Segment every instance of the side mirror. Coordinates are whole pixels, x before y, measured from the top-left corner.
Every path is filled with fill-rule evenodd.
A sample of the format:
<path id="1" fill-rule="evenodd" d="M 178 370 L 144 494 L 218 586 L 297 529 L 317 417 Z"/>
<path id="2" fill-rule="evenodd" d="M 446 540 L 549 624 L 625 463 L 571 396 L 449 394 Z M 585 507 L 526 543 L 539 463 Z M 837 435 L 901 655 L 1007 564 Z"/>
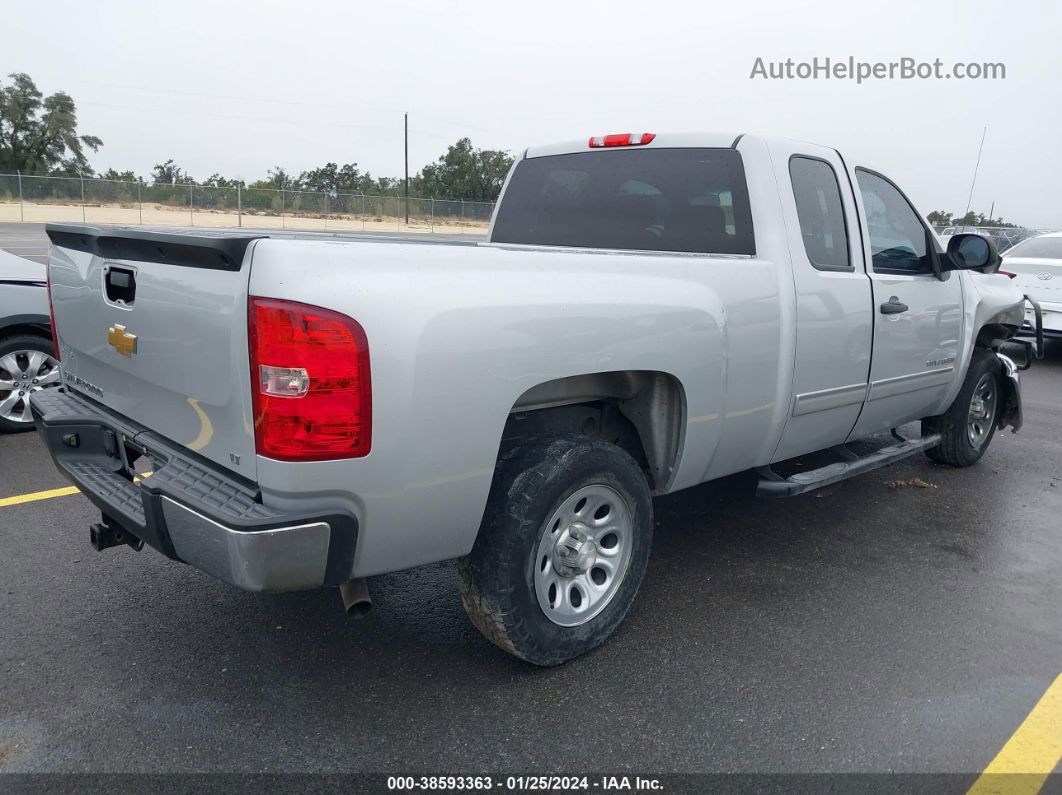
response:
<path id="1" fill-rule="evenodd" d="M 991 239 L 977 234 L 958 234 L 951 237 L 948 242 L 945 258 L 945 270 L 979 270 L 985 273 L 993 273 L 1000 267 L 1001 261 L 996 245 Z"/>

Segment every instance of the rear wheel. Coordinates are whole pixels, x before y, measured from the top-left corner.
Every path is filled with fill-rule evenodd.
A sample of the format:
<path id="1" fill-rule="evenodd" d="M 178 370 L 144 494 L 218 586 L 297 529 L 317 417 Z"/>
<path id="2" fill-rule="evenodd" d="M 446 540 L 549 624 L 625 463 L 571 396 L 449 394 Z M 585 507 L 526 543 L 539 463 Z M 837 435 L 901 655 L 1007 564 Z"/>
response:
<path id="1" fill-rule="evenodd" d="M 979 348 L 974 351 L 966 377 L 958 394 L 945 414 L 923 420 L 923 433 L 940 433 L 942 439 L 939 445 L 926 451 L 927 456 L 934 461 L 958 467 L 970 466 L 981 458 L 991 443 L 997 425 L 1002 399 L 1002 387 L 999 359 L 990 351 Z"/>
<path id="2" fill-rule="evenodd" d="M 48 338 L 33 334 L 17 334 L 0 339 L 0 431 L 18 431 L 32 429 L 33 422 L 30 406 L 33 394 L 59 384 L 59 362 L 55 359 L 52 342 Z"/>
<path id="3" fill-rule="evenodd" d="M 603 642 L 622 621 L 635 597 L 646 568 L 652 533 L 652 508 L 646 476 L 630 454 L 602 440 L 581 436 L 569 436 L 515 450 L 500 461 L 474 550 L 458 564 L 462 601 L 473 624 L 493 643 L 526 661 L 545 666 L 560 664 L 586 652 Z"/>

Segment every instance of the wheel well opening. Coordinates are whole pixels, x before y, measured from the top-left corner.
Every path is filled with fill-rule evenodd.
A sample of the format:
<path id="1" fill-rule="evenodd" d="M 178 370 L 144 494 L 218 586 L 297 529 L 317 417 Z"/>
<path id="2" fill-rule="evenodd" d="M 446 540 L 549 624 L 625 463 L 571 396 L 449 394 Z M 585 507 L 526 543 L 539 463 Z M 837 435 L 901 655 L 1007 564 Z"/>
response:
<path id="1" fill-rule="evenodd" d="M 642 466 L 654 491 L 664 491 L 671 480 L 681 445 L 685 411 L 684 393 L 678 380 L 669 374 L 655 371 L 615 371 L 554 379 L 527 390 L 512 407 L 503 432 L 500 455 L 520 444 L 535 439 L 569 433 L 576 433 L 605 439 L 627 451 Z"/>
<path id="2" fill-rule="evenodd" d="M 982 348 L 989 350 L 995 350 L 1015 336 L 1018 330 L 1015 326 L 997 323 L 990 323 L 984 325 L 978 332 L 975 342 L 975 347 Z"/>
<path id="3" fill-rule="evenodd" d="M 7 326 L 0 327 L 0 341 L 7 337 L 23 335 L 31 335 L 44 338 L 50 342 L 50 332 L 48 327 L 34 324 L 20 323 Z"/>

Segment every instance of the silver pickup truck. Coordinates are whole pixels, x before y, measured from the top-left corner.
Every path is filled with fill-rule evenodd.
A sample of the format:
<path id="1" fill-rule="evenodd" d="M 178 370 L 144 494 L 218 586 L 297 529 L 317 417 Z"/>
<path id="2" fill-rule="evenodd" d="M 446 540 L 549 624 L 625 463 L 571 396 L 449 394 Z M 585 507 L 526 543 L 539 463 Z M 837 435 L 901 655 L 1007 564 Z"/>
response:
<path id="1" fill-rule="evenodd" d="M 64 385 L 35 395 L 32 413 L 57 465 L 103 512 L 90 537 L 96 547 L 143 544 L 247 590 L 286 590 L 337 586 L 352 613 L 368 605 L 365 577 L 455 557 L 464 604 L 475 625 L 495 644 L 536 665 L 558 664 L 601 644 L 627 613 L 646 569 L 653 529 L 652 497 L 755 468 L 762 496 L 793 496 L 923 451 L 936 462 L 965 467 L 982 457 L 997 429 L 1022 423 L 1017 366 L 998 350 L 1024 323 L 1023 295 L 997 270 L 1000 258 L 985 237 L 956 234 L 944 252 L 901 189 L 888 178 L 823 146 L 744 135 L 643 134 L 605 136 L 528 149 L 516 159 L 484 243 L 201 230 L 170 231 L 51 224 L 50 290 Z M 817 450 L 834 454 L 821 468 L 792 470 L 786 462 Z M 894 429 L 921 420 L 920 433 Z"/>

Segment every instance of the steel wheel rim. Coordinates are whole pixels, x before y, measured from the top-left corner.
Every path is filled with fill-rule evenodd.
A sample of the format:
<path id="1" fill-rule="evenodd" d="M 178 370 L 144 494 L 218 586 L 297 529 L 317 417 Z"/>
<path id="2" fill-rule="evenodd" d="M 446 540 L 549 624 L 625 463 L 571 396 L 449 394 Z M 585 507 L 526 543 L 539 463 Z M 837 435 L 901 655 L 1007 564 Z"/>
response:
<path id="1" fill-rule="evenodd" d="M 975 448 L 979 448 L 992 432 L 997 394 L 995 378 L 987 372 L 978 381 L 972 396 L 968 416 L 967 432 L 970 444 Z"/>
<path id="2" fill-rule="evenodd" d="M 0 418 L 13 422 L 24 423 L 33 422 L 30 407 L 32 395 L 44 389 L 59 385 L 59 363 L 55 358 L 40 350 L 23 349 L 10 352 L 0 358 Z"/>
<path id="3" fill-rule="evenodd" d="M 573 627 L 589 622 L 608 605 L 623 584 L 629 568 L 634 532 L 631 507 L 617 491 L 605 484 L 592 484 L 579 489 L 566 498 L 543 526 L 536 550 L 534 586 L 539 606 L 550 621 L 560 626 Z"/>

